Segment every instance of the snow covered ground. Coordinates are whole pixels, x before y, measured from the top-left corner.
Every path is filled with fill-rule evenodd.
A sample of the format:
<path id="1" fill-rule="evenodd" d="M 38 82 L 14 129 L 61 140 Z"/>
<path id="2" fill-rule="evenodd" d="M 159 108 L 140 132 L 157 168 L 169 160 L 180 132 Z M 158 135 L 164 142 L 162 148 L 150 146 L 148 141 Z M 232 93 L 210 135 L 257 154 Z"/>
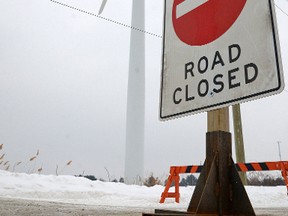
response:
<path id="1" fill-rule="evenodd" d="M 119 208 L 123 207 L 127 208 L 148 209 L 157 209 L 157 208 L 185 210 L 191 198 L 194 187 L 180 187 L 180 193 L 181 195 L 180 204 L 175 203 L 173 199 L 166 199 L 165 204 L 159 204 L 160 196 L 164 189 L 163 186 L 150 187 L 133 185 L 126 185 L 122 183 L 116 183 L 96 181 L 92 181 L 83 177 L 65 176 L 42 175 L 36 174 L 14 173 L 0 170 L 0 198 L 11 199 L 21 199 L 54 202 L 73 204 L 90 205 L 115 208 Z M 246 189 L 249 195 L 251 201 L 254 208 L 288 208 L 288 198 L 285 186 L 273 187 L 261 187 L 247 186 Z"/>

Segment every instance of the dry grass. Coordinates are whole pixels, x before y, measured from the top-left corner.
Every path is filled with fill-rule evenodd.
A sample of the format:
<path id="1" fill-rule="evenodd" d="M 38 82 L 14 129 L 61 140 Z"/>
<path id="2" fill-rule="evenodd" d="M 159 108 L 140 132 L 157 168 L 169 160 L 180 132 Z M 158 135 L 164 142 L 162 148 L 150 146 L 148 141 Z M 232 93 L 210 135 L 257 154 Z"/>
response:
<path id="1" fill-rule="evenodd" d="M 20 166 L 22 170 L 26 170 L 26 173 L 33 173 L 38 172 L 39 175 L 43 170 L 43 165 L 42 163 L 41 167 L 36 168 L 37 164 L 37 163 L 39 160 L 40 153 L 39 148 L 36 152 L 36 154 L 31 157 L 27 160 L 24 160 L 25 163 L 22 162 L 24 161 L 12 162 L 14 163 L 9 163 L 9 160 L 4 160 L 5 157 L 6 159 L 6 154 L 3 152 L 0 157 L 0 169 L 6 170 L 8 171 L 9 170 L 11 166 L 10 164 L 13 164 L 12 170 L 10 171 L 14 172 L 16 168 Z M 63 167 L 60 172 L 59 174 L 63 173 L 66 167 L 71 166 L 72 162 L 72 160 L 69 160 Z M 0 151 L 2 151 L 4 146 L 4 144 L 0 144 Z M 56 175 L 58 175 L 58 164 L 56 170 Z"/>
<path id="2" fill-rule="evenodd" d="M 22 162 L 23 161 L 20 161 L 16 163 L 16 166 L 20 165 Z"/>
<path id="3" fill-rule="evenodd" d="M 71 160 L 67 162 L 66 166 L 69 166 L 72 162 L 72 160 Z"/>
<path id="4" fill-rule="evenodd" d="M 40 174 L 43 170 L 42 165 L 41 167 L 37 169 L 38 174 Z"/>
<path id="5" fill-rule="evenodd" d="M 37 157 L 38 156 L 34 156 L 30 158 L 29 161 L 32 161 L 36 159 Z"/>

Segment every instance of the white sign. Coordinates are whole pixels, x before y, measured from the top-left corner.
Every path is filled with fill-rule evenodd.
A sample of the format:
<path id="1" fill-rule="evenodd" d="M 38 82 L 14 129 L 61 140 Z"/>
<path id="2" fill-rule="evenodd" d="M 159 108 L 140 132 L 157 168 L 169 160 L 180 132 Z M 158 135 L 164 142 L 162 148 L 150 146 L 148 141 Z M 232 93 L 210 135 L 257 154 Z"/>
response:
<path id="1" fill-rule="evenodd" d="M 189 114 L 207 111 L 266 96 L 281 92 L 284 88 L 283 76 L 279 46 L 278 34 L 273 0 L 165 0 L 165 23 L 164 27 L 162 80 L 160 110 L 160 119 L 164 120 Z"/>

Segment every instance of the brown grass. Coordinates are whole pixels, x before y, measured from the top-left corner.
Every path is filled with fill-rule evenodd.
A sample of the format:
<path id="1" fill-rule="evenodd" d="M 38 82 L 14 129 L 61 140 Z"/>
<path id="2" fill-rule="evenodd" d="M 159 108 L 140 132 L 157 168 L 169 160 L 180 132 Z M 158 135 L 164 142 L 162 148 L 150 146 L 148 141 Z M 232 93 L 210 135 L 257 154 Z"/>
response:
<path id="1" fill-rule="evenodd" d="M 66 165 L 69 166 L 72 162 L 72 160 L 68 161 Z"/>
<path id="2" fill-rule="evenodd" d="M 30 158 L 29 161 L 32 161 L 36 159 L 37 157 L 38 156 L 34 156 Z"/>

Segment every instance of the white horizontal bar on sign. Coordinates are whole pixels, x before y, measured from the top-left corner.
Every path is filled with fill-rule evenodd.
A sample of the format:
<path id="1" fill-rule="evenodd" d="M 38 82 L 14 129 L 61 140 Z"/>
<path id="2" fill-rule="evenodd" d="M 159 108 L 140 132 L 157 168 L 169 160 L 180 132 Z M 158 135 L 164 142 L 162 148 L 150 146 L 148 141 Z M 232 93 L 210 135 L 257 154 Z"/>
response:
<path id="1" fill-rule="evenodd" d="M 210 0 L 186 0 L 176 6 L 176 17 L 177 19 L 182 16 L 195 9 L 205 3 L 209 1 Z"/>

